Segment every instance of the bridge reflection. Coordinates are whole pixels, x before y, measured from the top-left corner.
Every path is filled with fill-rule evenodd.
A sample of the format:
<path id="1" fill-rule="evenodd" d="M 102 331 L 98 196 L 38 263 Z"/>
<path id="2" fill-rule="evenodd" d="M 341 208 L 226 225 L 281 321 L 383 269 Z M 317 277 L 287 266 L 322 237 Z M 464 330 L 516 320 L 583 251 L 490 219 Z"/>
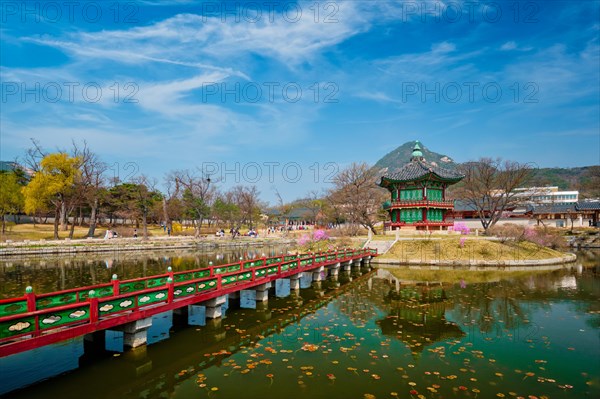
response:
<path id="1" fill-rule="evenodd" d="M 281 334 L 283 340 L 298 340 L 300 336 L 286 336 L 282 334 L 286 327 L 298 322 L 325 306 L 333 299 L 345 293 L 368 280 L 373 273 L 370 268 L 362 268 L 340 274 L 337 282 L 332 279 L 312 283 L 309 288 L 290 292 L 289 297 L 279 298 L 270 295 L 269 302 L 257 303 L 257 309 L 239 309 L 239 300 L 230 300 L 227 312 L 220 319 L 208 319 L 203 327 L 187 326 L 187 316 L 167 312 L 155 315 L 152 326 L 148 333 L 149 345 L 118 353 L 122 349 L 122 341 L 112 348 L 118 351 L 107 350 L 103 344 L 107 338 L 97 331 L 95 340 L 74 339 L 65 344 L 52 345 L 38 350 L 49 350 L 50 356 L 35 355 L 38 349 L 22 354 L 30 357 L 30 361 L 41 361 L 47 366 L 51 357 L 60 357 L 65 365 L 59 372 L 73 370 L 69 376 L 77 386 L 82 386 L 99 397 L 131 398 L 136 397 L 165 397 L 171 394 L 182 381 L 196 373 L 214 366 L 218 367 L 231 356 L 253 346 L 264 337 Z M 44 397 L 80 398 L 79 393 L 73 392 L 72 396 L 66 395 L 60 386 L 52 380 L 44 384 L 43 394 L 34 386 L 14 393 L 14 397 L 31 398 L 38 394 Z M 34 381 L 23 381 L 29 377 L 25 372 L 31 365 L 15 369 L 13 365 L 4 363 L 2 368 L 13 369 L 12 377 L 20 387 Z M 96 370 L 102 370 L 110 367 L 110 385 L 97 376 Z"/>

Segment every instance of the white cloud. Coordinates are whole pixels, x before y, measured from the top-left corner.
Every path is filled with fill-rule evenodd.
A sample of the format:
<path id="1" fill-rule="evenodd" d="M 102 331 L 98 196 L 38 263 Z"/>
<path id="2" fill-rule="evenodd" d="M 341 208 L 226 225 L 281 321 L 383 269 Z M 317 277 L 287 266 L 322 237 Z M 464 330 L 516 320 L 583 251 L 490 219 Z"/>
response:
<path id="1" fill-rule="evenodd" d="M 533 50 L 533 47 L 527 46 L 529 47 L 522 47 L 518 45 L 515 41 L 508 41 L 503 44 L 500 48 L 501 51 L 512 51 L 514 50 L 522 52 L 527 52 Z"/>
<path id="2" fill-rule="evenodd" d="M 277 14 L 271 22 L 266 12 L 255 24 L 244 20 L 236 23 L 235 16 L 231 16 L 223 21 L 219 15 L 213 17 L 197 14 L 180 14 L 151 25 L 135 27 L 125 30 L 104 30 L 96 32 L 76 32 L 59 39 L 46 36 L 31 37 L 26 40 L 58 48 L 74 56 L 83 58 L 88 57 L 126 63 L 158 62 L 212 68 L 216 67 L 198 61 L 204 59 L 221 60 L 242 57 L 251 53 L 274 58 L 281 62 L 293 65 L 310 60 L 319 55 L 323 49 L 338 44 L 351 36 L 368 28 L 368 22 L 353 2 L 336 3 L 335 23 L 326 23 L 319 17 L 317 21 L 309 11 L 309 3 L 303 4 L 302 13 L 298 18 L 295 14 Z"/>
<path id="3" fill-rule="evenodd" d="M 517 45 L 515 41 L 508 41 L 502 45 L 500 49 L 503 51 L 507 51 L 514 50 L 517 48 Z"/>

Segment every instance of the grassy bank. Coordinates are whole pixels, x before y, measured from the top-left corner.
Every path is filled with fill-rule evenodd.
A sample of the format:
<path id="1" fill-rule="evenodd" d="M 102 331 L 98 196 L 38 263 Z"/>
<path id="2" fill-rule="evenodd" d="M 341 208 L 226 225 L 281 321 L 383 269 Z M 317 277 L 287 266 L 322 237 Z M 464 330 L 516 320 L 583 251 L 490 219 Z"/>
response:
<path id="1" fill-rule="evenodd" d="M 457 236 L 431 240 L 400 240 L 380 259 L 407 261 L 421 261 L 425 262 L 432 261 L 500 261 L 523 260 L 538 260 L 562 257 L 563 253 L 549 248 L 543 247 L 533 243 L 524 241 L 494 241 L 482 239 L 471 239 Z"/>

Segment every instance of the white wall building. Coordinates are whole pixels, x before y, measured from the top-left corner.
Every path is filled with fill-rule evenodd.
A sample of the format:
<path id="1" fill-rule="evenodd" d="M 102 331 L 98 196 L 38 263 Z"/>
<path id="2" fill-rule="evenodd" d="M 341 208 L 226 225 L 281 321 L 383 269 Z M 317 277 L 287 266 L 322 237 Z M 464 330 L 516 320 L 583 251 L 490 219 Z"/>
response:
<path id="1" fill-rule="evenodd" d="M 558 186 L 550 186 L 548 187 L 537 187 L 519 188 L 515 190 L 519 195 L 527 198 L 527 203 L 536 204 L 566 204 L 577 203 L 579 199 L 579 191 L 559 191 Z"/>

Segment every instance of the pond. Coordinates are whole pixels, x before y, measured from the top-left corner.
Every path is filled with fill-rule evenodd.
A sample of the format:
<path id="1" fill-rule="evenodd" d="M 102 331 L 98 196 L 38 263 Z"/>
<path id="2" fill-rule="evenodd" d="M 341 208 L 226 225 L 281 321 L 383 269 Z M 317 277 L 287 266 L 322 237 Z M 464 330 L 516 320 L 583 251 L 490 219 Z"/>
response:
<path id="1" fill-rule="evenodd" d="M 338 281 L 318 283 L 282 298 L 273 297 L 256 309 L 239 309 L 231 300 L 223 319 L 209 321 L 203 326 L 190 326 L 171 313 L 157 316 L 150 334 L 157 343 L 125 352 L 90 349 L 90 343 L 80 339 L 0 360 L 0 381 L 4 390 L 22 387 L 4 396 L 12 398 L 263 398 L 511 398 L 600 398 L 600 253 L 580 253 L 582 261 L 557 270 L 511 273 L 493 272 L 477 279 L 457 278 L 455 272 L 436 271 L 437 281 L 417 281 L 413 272 L 406 279 L 402 270 L 355 270 L 349 275 L 341 274 Z M 34 376 L 52 375 L 51 368 L 68 372 L 24 388 Z M 11 279 L 4 271 L 5 283 Z"/>
<path id="2" fill-rule="evenodd" d="M 130 279 L 166 273 L 169 266 L 174 272 L 205 267 L 211 262 L 216 265 L 226 263 L 233 263 L 242 257 L 246 259 L 264 256 L 272 256 L 286 252 L 289 248 L 282 246 L 242 246 L 237 248 L 218 251 L 211 250 L 197 251 L 180 249 L 142 252 L 116 250 L 111 252 L 78 254 L 69 256 L 61 255 L 36 255 L 18 259 L 10 258 L 0 259 L 0 299 L 23 295 L 27 286 L 31 286 L 37 294 L 110 282 L 112 275 L 116 273 L 120 280 Z"/>

